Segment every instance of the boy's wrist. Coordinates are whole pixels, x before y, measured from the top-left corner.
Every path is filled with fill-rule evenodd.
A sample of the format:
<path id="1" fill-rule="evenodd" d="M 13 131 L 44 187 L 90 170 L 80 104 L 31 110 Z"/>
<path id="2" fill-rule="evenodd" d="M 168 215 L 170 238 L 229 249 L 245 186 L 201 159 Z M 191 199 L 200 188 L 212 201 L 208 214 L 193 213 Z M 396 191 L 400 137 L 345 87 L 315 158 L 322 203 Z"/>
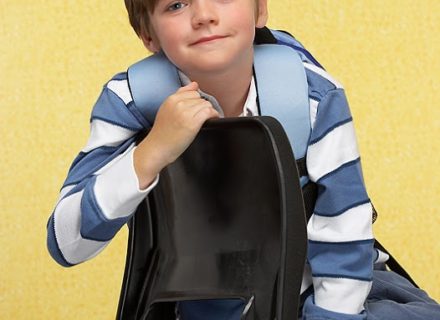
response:
<path id="1" fill-rule="evenodd" d="M 133 161 L 134 169 L 138 179 L 139 183 L 139 189 L 142 190 L 147 188 L 156 178 L 159 173 L 168 163 L 158 148 L 154 148 L 149 142 L 145 140 L 135 148 L 133 155 Z"/>

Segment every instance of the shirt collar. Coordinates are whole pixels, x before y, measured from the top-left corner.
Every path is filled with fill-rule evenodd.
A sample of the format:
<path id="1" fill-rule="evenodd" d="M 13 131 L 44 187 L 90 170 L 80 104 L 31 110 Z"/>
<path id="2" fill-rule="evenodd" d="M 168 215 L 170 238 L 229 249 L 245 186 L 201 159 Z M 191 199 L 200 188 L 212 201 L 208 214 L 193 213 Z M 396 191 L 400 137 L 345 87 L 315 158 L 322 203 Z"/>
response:
<path id="1" fill-rule="evenodd" d="M 257 93 L 255 83 L 253 75 L 252 77 L 248 94 L 247 98 L 244 105 L 242 113 L 238 116 L 256 116 L 260 113 L 258 112 L 257 99 Z"/>

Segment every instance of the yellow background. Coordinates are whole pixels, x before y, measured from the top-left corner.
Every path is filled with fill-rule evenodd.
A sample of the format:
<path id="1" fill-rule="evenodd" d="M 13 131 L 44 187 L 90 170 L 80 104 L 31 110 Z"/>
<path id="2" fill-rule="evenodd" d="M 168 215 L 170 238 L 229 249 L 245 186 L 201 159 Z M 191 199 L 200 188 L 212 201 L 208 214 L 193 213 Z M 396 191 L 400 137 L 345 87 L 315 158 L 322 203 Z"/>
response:
<path id="1" fill-rule="evenodd" d="M 103 84 L 115 73 L 126 69 L 129 64 L 147 54 L 128 25 L 123 1 L 47 0 L 1 0 L 0 5 L 0 135 L 1 139 L 0 190 L 0 319 L 112 319 L 115 315 L 123 271 L 127 233 L 124 228 L 105 251 L 93 260 L 73 268 L 63 269 L 50 259 L 45 246 L 46 224 L 71 161 L 87 140 L 90 110 Z M 337 79 L 345 85 L 355 120 L 368 190 L 380 214 L 375 227 L 376 234 L 407 268 L 417 281 L 436 299 L 440 299 L 440 256 L 438 195 L 440 191 L 440 156 L 438 138 L 440 134 L 440 61 L 440 2 L 436 0 L 411 1 L 383 0 L 316 0 L 312 1 L 272 0 L 270 26 L 291 31 Z"/>

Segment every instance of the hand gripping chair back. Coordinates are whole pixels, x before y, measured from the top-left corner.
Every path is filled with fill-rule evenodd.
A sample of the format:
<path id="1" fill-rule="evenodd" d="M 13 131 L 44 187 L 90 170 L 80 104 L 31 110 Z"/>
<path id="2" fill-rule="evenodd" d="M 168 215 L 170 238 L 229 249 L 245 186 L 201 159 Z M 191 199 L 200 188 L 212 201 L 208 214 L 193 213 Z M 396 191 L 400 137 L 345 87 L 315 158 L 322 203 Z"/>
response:
<path id="1" fill-rule="evenodd" d="M 136 212 L 129 224 L 129 239 L 125 273 L 117 315 L 118 319 L 174 319 L 174 301 L 236 298 L 244 300 L 250 308 L 243 314 L 242 319 L 277 320 L 297 319 L 299 296 L 307 244 L 305 213 L 298 173 L 289 141 L 281 125 L 272 117 L 254 117 L 209 120 L 189 148 L 172 164 L 162 171 L 159 183 Z"/>

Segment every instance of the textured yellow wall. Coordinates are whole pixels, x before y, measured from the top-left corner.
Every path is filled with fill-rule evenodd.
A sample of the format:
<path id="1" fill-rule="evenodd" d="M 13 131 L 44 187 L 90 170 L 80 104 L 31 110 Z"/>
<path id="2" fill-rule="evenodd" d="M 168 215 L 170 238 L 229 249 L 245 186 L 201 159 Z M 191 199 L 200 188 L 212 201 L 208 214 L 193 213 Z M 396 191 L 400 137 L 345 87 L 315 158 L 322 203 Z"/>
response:
<path id="1" fill-rule="evenodd" d="M 0 319 L 113 319 L 116 310 L 125 257 L 126 230 L 122 231 L 104 252 L 92 261 L 70 269 L 59 268 L 49 257 L 45 247 L 45 226 L 70 162 L 87 139 L 89 113 L 103 83 L 115 73 L 125 69 L 128 64 L 144 56 L 145 52 L 128 25 L 122 1 L 96 1 L 2 0 L 0 4 L 0 135 L 1 139 L 0 188 Z M 440 61 L 440 5 L 440 1 L 318 0 L 312 1 L 272 0 L 270 26 L 289 30 L 297 36 L 329 71 L 345 85 L 355 119 L 368 189 L 381 216 L 374 229 L 384 244 L 391 249 L 419 283 L 436 299 L 440 299 L 440 242 L 437 235 L 440 224 L 438 197 L 440 190 L 440 156 L 438 139 L 440 132 Z"/>

